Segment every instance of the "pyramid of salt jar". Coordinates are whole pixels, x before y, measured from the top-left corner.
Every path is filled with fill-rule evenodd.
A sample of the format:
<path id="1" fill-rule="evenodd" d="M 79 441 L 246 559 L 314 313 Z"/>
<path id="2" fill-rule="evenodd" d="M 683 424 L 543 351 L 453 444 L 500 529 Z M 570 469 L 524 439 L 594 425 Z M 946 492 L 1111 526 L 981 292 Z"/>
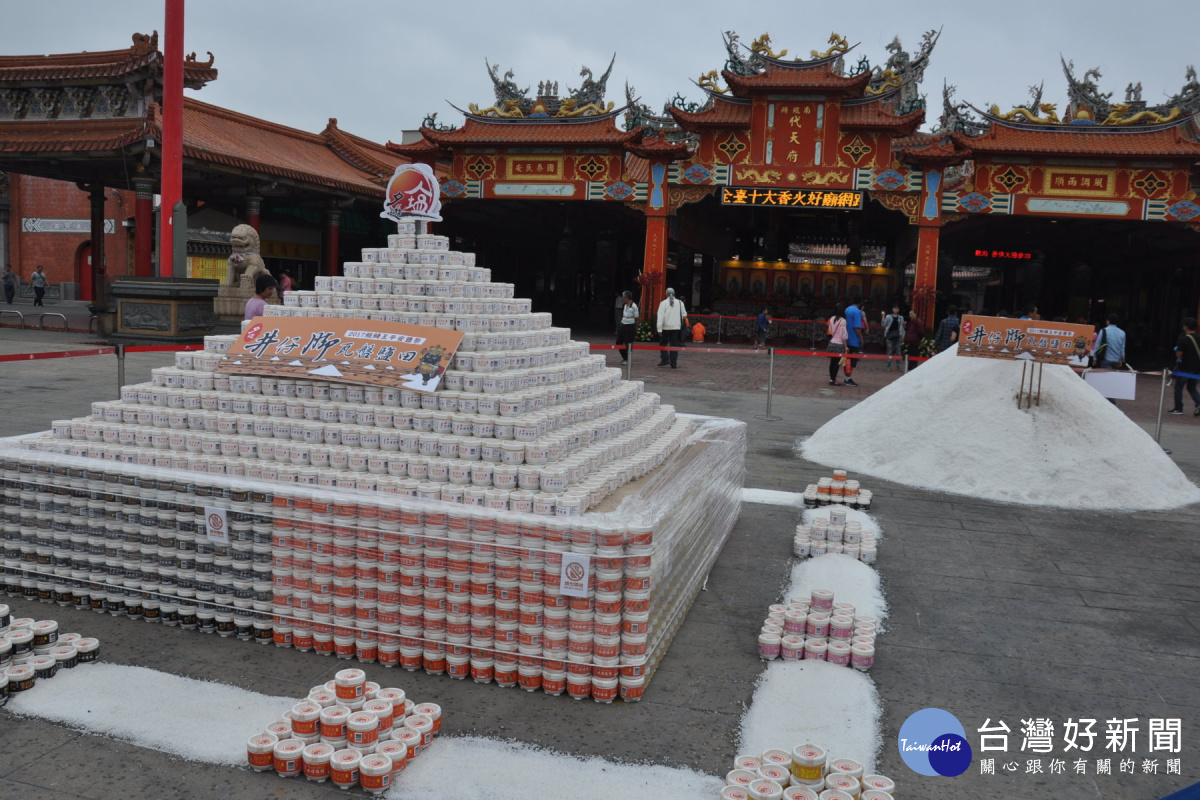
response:
<path id="1" fill-rule="evenodd" d="M 237 336 L 206 336 L 204 351 L 176 353 L 175 366 L 154 369 L 151 382 L 121 387 L 119 400 L 93 402 L 90 416 L 53 422 L 52 430 L 0 442 L 5 588 L 66 603 L 366 662 L 605 701 L 638 699 L 736 520 L 744 467 L 745 427 L 741 422 L 680 416 L 561 328 L 464 254 L 410 222 L 401 222 L 385 248 L 368 249 L 338 277 L 318 277 L 315 291 L 292 291 L 268 315 L 372 319 L 463 331 L 464 339 L 437 392 L 213 371 Z M 212 539 L 205 523 L 214 508 L 226 511 L 228 542 Z M 572 593 L 562 583 L 564 557 L 585 583 Z"/>

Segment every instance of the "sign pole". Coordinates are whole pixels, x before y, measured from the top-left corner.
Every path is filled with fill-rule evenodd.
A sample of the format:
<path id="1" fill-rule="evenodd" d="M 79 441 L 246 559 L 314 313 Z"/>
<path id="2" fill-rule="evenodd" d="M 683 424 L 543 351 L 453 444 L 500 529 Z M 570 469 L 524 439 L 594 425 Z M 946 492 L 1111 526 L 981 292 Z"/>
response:
<path id="1" fill-rule="evenodd" d="M 768 348 L 768 354 L 769 358 L 768 367 L 767 403 L 765 415 L 756 415 L 756 418 L 765 421 L 777 421 L 782 418 L 772 414 L 773 389 L 774 355 L 774 348 Z"/>
<path id="2" fill-rule="evenodd" d="M 1017 398 L 1017 406 L 1019 410 L 1022 405 L 1025 386 L 1025 380 L 1028 363 L 1022 360 L 1022 372 L 1019 390 Z"/>
<path id="3" fill-rule="evenodd" d="M 1162 375 L 1160 393 L 1160 401 L 1158 405 L 1158 410 L 1155 433 L 1155 442 L 1160 444 L 1163 416 L 1163 407 L 1165 400 L 1165 391 L 1166 387 L 1168 370 L 1164 368 L 1162 371 Z"/>

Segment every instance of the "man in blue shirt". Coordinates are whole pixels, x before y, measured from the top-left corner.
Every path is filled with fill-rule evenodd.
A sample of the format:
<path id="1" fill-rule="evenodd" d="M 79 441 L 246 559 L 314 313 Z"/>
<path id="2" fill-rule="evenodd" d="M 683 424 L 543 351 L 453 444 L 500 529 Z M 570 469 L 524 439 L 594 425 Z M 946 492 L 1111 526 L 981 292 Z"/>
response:
<path id="1" fill-rule="evenodd" d="M 847 331 L 847 353 L 862 353 L 864 338 L 864 318 L 860 307 L 862 302 L 861 296 L 856 295 L 851 298 L 851 303 L 845 311 L 845 316 Z M 858 359 L 847 359 L 845 373 L 846 377 L 844 382 L 846 386 L 856 387 L 859 385 L 851 379 L 852 370 L 857 364 Z"/>
<path id="2" fill-rule="evenodd" d="M 1119 312 L 1111 311 L 1105 316 L 1108 323 L 1097 338 L 1092 354 L 1094 367 L 1102 369 L 1118 369 L 1124 366 L 1126 342 L 1126 333 L 1118 327 L 1120 320 Z"/>

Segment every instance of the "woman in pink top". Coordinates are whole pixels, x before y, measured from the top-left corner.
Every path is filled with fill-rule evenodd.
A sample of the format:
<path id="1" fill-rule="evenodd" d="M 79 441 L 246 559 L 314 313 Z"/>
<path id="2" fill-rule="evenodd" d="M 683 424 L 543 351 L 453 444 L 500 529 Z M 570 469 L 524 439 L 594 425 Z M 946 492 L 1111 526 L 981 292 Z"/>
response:
<path id="1" fill-rule="evenodd" d="M 827 324 L 827 328 L 830 338 L 828 350 L 832 354 L 829 360 L 829 385 L 834 386 L 841 385 L 837 379 L 838 369 L 846 351 L 847 332 L 846 321 L 844 314 L 844 306 L 839 304 Z"/>

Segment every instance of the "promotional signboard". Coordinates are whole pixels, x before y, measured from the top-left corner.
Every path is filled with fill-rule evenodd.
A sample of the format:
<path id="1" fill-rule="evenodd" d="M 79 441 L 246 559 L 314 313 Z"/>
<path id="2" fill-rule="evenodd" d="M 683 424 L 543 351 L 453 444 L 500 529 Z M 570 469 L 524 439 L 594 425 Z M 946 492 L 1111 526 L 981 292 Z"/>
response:
<path id="1" fill-rule="evenodd" d="M 315 379 L 325 378 L 337 382 L 405 388 L 426 392 L 435 391 L 464 335 L 458 331 L 372 320 L 305 317 L 256 317 L 239 340 L 217 366 L 216 371 L 283 377 Z"/>
<path id="2" fill-rule="evenodd" d="M 441 205 L 440 195 L 441 189 L 431 168 L 427 164 L 404 164 L 397 167 L 386 188 L 384 203 L 380 216 L 384 218 L 399 221 L 406 219 L 429 221 L 441 221 L 440 211 Z"/>
<path id="3" fill-rule="evenodd" d="M 959 356 L 979 357 L 1012 360 L 1023 360 L 1066 365 L 1069 358 L 1086 356 L 1090 351 L 1094 333 L 1093 326 L 1067 323 L 967 315 L 962 318 L 957 352 Z"/>

